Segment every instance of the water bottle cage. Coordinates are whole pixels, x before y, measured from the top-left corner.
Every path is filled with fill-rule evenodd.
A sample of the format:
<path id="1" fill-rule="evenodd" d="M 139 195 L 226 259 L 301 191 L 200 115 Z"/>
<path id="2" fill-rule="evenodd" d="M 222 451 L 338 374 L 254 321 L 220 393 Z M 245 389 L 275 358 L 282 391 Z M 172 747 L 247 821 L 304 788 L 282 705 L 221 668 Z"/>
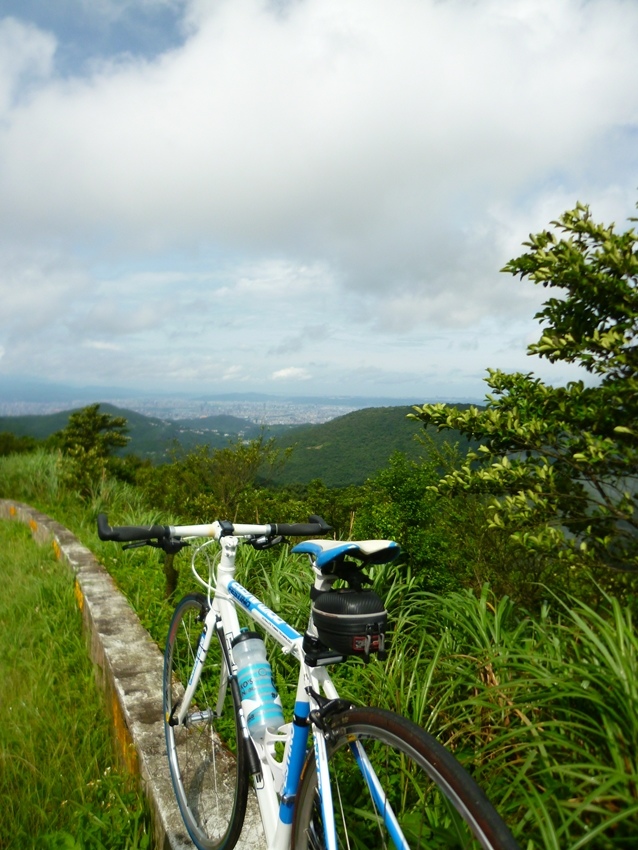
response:
<path id="1" fill-rule="evenodd" d="M 239 634 L 232 642 L 233 655 L 237 668 L 236 678 L 243 711 L 248 729 L 256 740 L 262 740 L 267 729 L 277 730 L 284 722 L 280 699 L 273 681 L 271 668 L 267 658 L 263 641 L 259 635 L 253 632 L 246 631 Z"/>

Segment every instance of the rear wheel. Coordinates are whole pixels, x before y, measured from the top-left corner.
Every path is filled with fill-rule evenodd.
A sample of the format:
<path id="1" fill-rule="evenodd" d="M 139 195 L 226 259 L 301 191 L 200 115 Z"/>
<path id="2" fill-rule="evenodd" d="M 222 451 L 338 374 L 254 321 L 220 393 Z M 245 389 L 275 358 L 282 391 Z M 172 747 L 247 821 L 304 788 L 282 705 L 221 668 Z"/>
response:
<path id="1" fill-rule="evenodd" d="M 192 594 L 181 600 L 176 609 L 170 627 L 165 653 L 163 702 L 166 739 L 170 771 L 175 793 L 185 824 L 194 843 L 201 850 L 230 850 L 238 839 L 244 819 L 248 787 L 248 771 L 244 744 L 241 736 L 238 717 L 228 683 L 227 670 L 217 630 L 212 637 L 201 677 L 183 724 L 176 727 L 172 722 L 180 705 L 194 665 L 200 640 L 203 636 L 208 605 L 206 597 L 200 594 Z"/>
<path id="2" fill-rule="evenodd" d="M 481 789 L 460 764 L 434 739 L 410 721 L 380 709 L 361 708 L 347 710 L 333 719 L 327 737 L 330 779 L 338 848 L 421 850 L 436 848 L 483 848 L 487 850 L 519 850 L 511 833 Z M 314 751 L 305 762 L 297 800 L 292 847 L 296 850 L 323 850 L 326 846 L 323 821 L 319 799 Z M 378 779 L 382 792 L 365 780 L 360 765 L 367 771 L 366 758 Z"/>

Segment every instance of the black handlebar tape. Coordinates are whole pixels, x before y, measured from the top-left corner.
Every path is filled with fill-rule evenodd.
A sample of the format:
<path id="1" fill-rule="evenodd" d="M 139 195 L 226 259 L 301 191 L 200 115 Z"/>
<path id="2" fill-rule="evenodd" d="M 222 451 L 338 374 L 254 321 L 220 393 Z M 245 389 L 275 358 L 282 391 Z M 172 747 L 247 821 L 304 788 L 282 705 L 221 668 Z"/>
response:
<path id="1" fill-rule="evenodd" d="M 98 532 L 99 539 L 106 541 L 125 542 L 166 538 L 170 537 L 170 530 L 169 526 L 155 525 L 143 527 L 135 526 L 109 527 L 107 518 L 105 514 L 100 513 L 97 518 Z"/>

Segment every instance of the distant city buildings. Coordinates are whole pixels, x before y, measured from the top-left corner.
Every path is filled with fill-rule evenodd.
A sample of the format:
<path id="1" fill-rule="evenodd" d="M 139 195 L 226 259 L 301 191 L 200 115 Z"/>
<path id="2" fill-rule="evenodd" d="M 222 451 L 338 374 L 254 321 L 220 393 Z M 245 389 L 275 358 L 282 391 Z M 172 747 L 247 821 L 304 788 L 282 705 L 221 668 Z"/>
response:
<path id="1" fill-rule="evenodd" d="M 207 401 L 179 398 L 173 400 L 165 398 L 158 399 L 110 398 L 102 402 L 149 416 L 167 420 L 193 419 L 219 415 L 229 415 L 248 420 L 260 425 L 322 423 L 369 405 L 343 405 L 315 402 L 297 402 L 286 400 L 251 401 Z M 27 402 L 19 401 L 3 402 L 0 398 L 0 416 L 44 415 L 82 407 L 95 402 L 95 399 L 80 399 L 68 402 Z"/>

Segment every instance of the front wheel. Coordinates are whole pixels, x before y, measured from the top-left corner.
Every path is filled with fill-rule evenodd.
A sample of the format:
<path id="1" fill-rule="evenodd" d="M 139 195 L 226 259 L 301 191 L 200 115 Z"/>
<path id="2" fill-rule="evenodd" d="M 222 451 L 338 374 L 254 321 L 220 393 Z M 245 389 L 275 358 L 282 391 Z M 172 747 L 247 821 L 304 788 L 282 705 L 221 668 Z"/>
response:
<path id="1" fill-rule="evenodd" d="M 240 733 L 239 721 L 228 683 L 228 675 L 218 632 L 213 635 L 199 683 L 187 712 L 183 725 L 174 725 L 206 626 L 205 619 L 209 609 L 206 597 L 201 594 L 191 594 L 182 599 L 176 609 L 169 629 L 164 662 L 163 708 L 168 759 L 173 786 L 184 822 L 193 841 L 200 850 L 232 850 L 239 836 L 245 814 L 248 785 L 248 771 L 245 746 Z"/>
<path id="2" fill-rule="evenodd" d="M 455 758 L 433 738 L 412 722 L 390 712 L 371 708 L 354 708 L 343 712 L 331 721 L 326 735 L 333 811 L 336 823 L 337 848 L 366 850 L 370 848 L 408 850 L 443 848 L 498 850 L 519 850 L 511 833 L 481 789 Z M 298 793 L 293 830 L 292 850 L 325 850 L 324 822 L 319 799 L 315 756 L 311 751 L 305 763 Z"/>

